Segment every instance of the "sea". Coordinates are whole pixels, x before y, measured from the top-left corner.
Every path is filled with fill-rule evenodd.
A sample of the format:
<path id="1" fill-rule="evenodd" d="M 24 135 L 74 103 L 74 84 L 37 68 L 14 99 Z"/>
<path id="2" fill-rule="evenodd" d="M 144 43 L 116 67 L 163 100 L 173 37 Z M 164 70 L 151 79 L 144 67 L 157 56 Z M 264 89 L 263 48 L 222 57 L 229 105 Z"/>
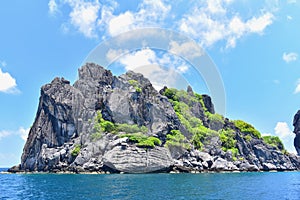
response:
<path id="1" fill-rule="evenodd" d="M 144 199 L 148 200 L 171 199 L 169 200 L 178 199 L 221 200 L 247 199 L 256 200 L 260 199 L 271 200 L 300 200 L 300 172 L 245 172 L 241 173 L 211 173 L 189 174 L 166 174 L 168 173 L 157 174 L 89 174 L 0 174 L 0 200 L 8 200 L 49 200 L 70 199 L 74 200 L 78 199 L 113 200 L 139 200 Z"/>

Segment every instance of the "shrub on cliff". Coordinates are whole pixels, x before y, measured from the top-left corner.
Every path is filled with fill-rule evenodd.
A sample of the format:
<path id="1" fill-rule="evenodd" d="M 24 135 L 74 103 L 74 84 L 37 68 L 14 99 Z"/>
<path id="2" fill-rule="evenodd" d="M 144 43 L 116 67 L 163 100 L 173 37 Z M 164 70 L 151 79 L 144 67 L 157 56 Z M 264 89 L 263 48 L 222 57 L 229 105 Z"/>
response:
<path id="1" fill-rule="evenodd" d="M 219 123 L 223 124 L 225 123 L 224 121 L 224 117 L 222 115 L 218 114 L 217 113 L 213 114 L 209 112 L 206 112 L 206 116 L 207 116 L 209 121 L 213 123 Z"/>
<path id="2" fill-rule="evenodd" d="M 160 139 L 157 138 L 152 136 L 147 136 L 141 133 L 133 133 L 131 134 L 124 134 L 120 135 L 121 138 L 126 137 L 128 137 L 128 140 L 131 142 L 136 143 L 136 144 L 138 147 L 153 148 L 156 146 L 162 145 Z"/>
<path id="3" fill-rule="evenodd" d="M 238 156 L 238 149 L 236 148 L 237 140 L 235 138 L 235 134 L 234 130 L 228 129 L 229 130 L 222 129 L 220 132 L 219 136 L 222 143 L 222 150 L 226 152 L 231 150 L 233 158 L 235 161 L 237 154 Z"/>
<path id="4" fill-rule="evenodd" d="M 272 146 L 277 148 L 278 150 L 282 151 L 284 150 L 284 146 L 282 142 L 278 136 L 263 136 L 263 138 L 264 142 Z"/>
<path id="5" fill-rule="evenodd" d="M 187 140 L 183 134 L 178 130 L 171 130 L 169 134 L 167 134 L 166 143 L 165 145 L 168 147 L 171 146 L 177 146 L 182 147 L 186 149 L 190 149 L 190 146 Z"/>
<path id="6" fill-rule="evenodd" d="M 77 144 L 77 146 L 76 144 L 74 148 L 71 152 L 71 155 L 74 157 L 78 156 L 78 154 L 79 154 L 81 149 L 81 145 Z"/>
<path id="7" fill-rule="evenodd" d="M 243 133 L 249 133 L 253 135 L 253 136 L 257 138 L 261 138 L 261 133 L 257 130 L 251 125 L 241 120 L 235 120 L 233 121 L 236 127 Z"/>

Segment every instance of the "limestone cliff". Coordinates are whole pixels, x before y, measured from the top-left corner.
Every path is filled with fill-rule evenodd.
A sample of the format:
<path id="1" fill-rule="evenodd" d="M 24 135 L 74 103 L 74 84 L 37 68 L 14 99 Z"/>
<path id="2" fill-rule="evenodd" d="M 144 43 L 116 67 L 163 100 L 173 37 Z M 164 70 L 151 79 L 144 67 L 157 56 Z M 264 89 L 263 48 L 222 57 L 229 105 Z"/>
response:
<path id="1" fill-rule="evenodd" d="M 257 130 L 250 125 L 239 120 L 233 121 L 215 113 L 210 96 L 195 94 L 190 86 L 186 92 L 164 87 L 159 93 L 155 90 L 149 80 L 142 75 L 130 71 L 118 77 L 114 76 L 110 71 L 92 63 L 88 63 L 79 69 L 79 78 L 72 86 L 69 81 L 62 78 L 55 78 L 51 83 L 41 87 L 41 94 L 37 114 L 23 151 L 20 166 L 11 169 L 11 171 L 80 172 L 113 172 L 142 173 L 162 171 L 226 171 L 293 170 L 300 169 L 300 161 L 299 157 L 285 152 L 282 143 L 273 137 L 262 138 Z"/>
<path id="2" fill-rule="evenodd" d="M 294 145 L 298 155 L 300 156 L 300 110 L 297 110 L 299 111 L 295 114 L 293 122 L 294 128 L 294 132 L 296 135 L 294 141 Z"/>

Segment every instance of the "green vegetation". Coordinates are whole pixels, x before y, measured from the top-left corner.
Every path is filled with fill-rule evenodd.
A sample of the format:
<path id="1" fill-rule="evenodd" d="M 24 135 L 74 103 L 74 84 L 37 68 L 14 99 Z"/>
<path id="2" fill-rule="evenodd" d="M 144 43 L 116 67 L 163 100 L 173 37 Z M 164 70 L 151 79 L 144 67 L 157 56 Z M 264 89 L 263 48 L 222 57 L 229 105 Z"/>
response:
<path id="1" fill-rule="evenodd" d="M 251 134 L 255 137 L 257 138 L 261 138 L 261 136 L 260 132 L 256 130 L 253 126 L 241 120 L 235 120 L 233 121 L 235 125 L 242 133 L 246 133 Z"/>
<path id="2" fill-rule="evenodd" d="M 168 88 L 164 91 L 163 95 L 164 95 L 169 99 L 173 100 L 174 101 L 179 101 L 178 96 L 176 95 L 178 90 L 173 88 Z"/>
<path id="3" fill-rule="evenodd" d="M 115 124 L 109 121 L 103 119 L 100 111 L 97 111 L 97 113 L 95 119 L 94 131 L 95 131 L 91 136 L 92 141 L 95 141 L 101 138 L 103 132 L 108 132 L 113 133 L 120 132 L 124 132 L 127 134 L 123 134 L 119 136 L 122 137 L 128 137 L 131 142 L 137 143 L 137 146 L 141 147 L 145 147 L 152 148 L 156 145 L 161 145 L 161 141 L 157 138 L 151 136 L 149 137 L 143 134 L 148 132 L 148 128 L 144 126 L 139 127 L 137 124 Z"/>
<path id="4" fill-rule="evenodd" d="M 152 136 L 148 137 L 148 138 L 137 143 L 138 148 L 139 147 L 152 148 L 153 148 L 156 146 L 154 145 L 159 146 L 161 145 L 161 143 L 160 139 L 159 139 L 155 137 Z"/>
<path id="5" fill-rule="evenodd" d="M 94 128 L 96 131 L 97 132 L 111 132 L 115 130 L 115 125 L 111 122 L 103 119 L 102 116 L 101 112 L 99 111 L 98 110 L 96 115 Z"/>
<path id="6" fill-rule="evenodd" d="M 244 136 L 244 139 L 248 142 L 250 142 L 252 139 L 251 135 L 247 134 L 249 135 Z"/>
<path id="7" fill-rule="evenodd" d="M 141 133 L 132 133 L 130 134 L 125 134 L 119 135 L 121 138 L 126 137 L 128 137 L 129 141 L 135 143 L 138 147 L 153 148 L 156 146 L 162 145 L 160 139 L 157 138 L 152 136 L 147 136 Z"/>
<path id="8" fill-rule="evenodd" d="M 204 126 L 202 121 L 198 118 L 194 117 L 191 111 L 191 107 L 196 103 L 200 103 L 203 109 L 206 116 L 211 123 L 225 123 L 224 116 L 217 114 L 213 114 L 208 111 L 205 105 L 202 95 L 194 93 L 194 96 L 188 95 L 188 93 L 182 90 L 177 90 L 172 88 L 168 88 L 163 93 L 169 100 L 172 104 L 175 111 L 179 119 L 182 124 L 192 135 L 191 142 L 195 148 L 199 149 L 203 148 L 203 144 L 208 137 L 215 136 L 219 136 L 222 143 L 222 148 L 225 152 L 230 151 L 232 152 L 233 159 L 236 160 L 239 153 L 238 149 L 236 147 L 237 140 L 235 140 L 235 130 L 221 130 L 217 132 L 208 128 Z M 235 125 L 244 135 L 245 140 L 249 142 L 254 138 L 261 138 L 260 132 L 256 130 L 253 126 L 241 120 L 237 120 L 233 122 Z M 184 141 L 184 135 L 174 132 L 167 135 L 167 140 L 166 145 L 174 143 L 178 145 L 180 142 Z"/>
<path id="9" fill-rule="evenodd" d="M 101 128 L 106 132 L 111 132 L 115 130 L 115 126 L 112 122 L 104 120 L 104 121 L 100 123 Z"/>
<path id="10" fill-rule="evenodd" d="M 208 117 L 209 121 L 213 122 L 214 123 L 220 123 L 224 124 L 225 123 L 224 121 L 224 117 L 222 115 L 218 114 L 217 113 L 213 114 L 209 112 L 206 112 L 206 116 Z"/>
<path id="11" fill-rule="evenodd" d="M 81 149 L 81 145 L 77 144 L 77 146 L 76 144 L 74 148 L 71 152 L 71 155 L 74 157 L 78 156 L 78 154 L 79 154 Z"/>
<path id="12" fill-rule="evenodd" d="M 210 115 L 212 120 L 215 120 L 223 122 L 224 120 L 222 116 L 217 114 L 212 114 L 208 112 L 203 100 L 202 95 L 196 94 L 195 92 L 194 96 L 190 96 L 186 91 L 173 89 L 174 88 L 168 88 L 163 93 L 169 100 L 172 104 L 176 114 L 183 125 L 189 132 L 193 135 L 191 141 L 194 146 L 198 149 L 202 149 L 204 140 L 209 136 L 218 135 L 216 131 L 210 129 L 204 126 L 202 121 L 192 115 L 191 108 L 196 102 L 200 103 L 204 110 L 206 112 Z M 166 136 L 170 138 L 169 142 L 177 142 L 171 139 L 174 135 L 172 133 Z"/>
<path id="13" fill-rule="evenodd" d="M 239 153 L 237 148 L 236 147 L 237 140 L 233 139 L 235 138 L 235 134 L 234 130 L 229 129 L 227 130 L 223 129 L 222 131 L 221 129 L 219 136 L 222 143 L 222 150 L 226 152 L 229 151 L 233 152 L 232 153 L 232 156 L 235 161 L 238 154 Z"/>
<path id="14" fill-rule="evenodd" d="M 193 135 L 191 142 L 192 142 L 196 149 L 202 149 L 203 145 L 203 143 L 207 137 L 212 136 L 217 136 L 218 134 L 217 132 L 206 127 L 202 125 L 198 125 L 200 126 L 193 128 L 189 130 Z"/>
<path id="15" fill-rule="evenodd" d="M 138 81 L 132 79 L 128 81 L 129 84 L 133 86 L 140 84 L 138 82 Z"/>
<path id="16" fill-rule="evenodd" d="M 272 146 L 277 148 L 278 150 L 282 151 L 286 150 L 284 148 L 284 146 L 282 142 L 278 136 L 263 136 L 263 138 L 264 142 Z"/>
<path id="17" fill-rule="evenodd" d="M 200 119 L 195 117 L 191 117 L 191 119 L 190 117 L 188 121 L 191 127 L 197 127 L 203 125 L 201 120 Z"/>
<path id="18" fill-rule="evenodd" d="M 97 111 L 95 119 L 94 130 L 94 132 L 95 133 L 91 134 L 91 139 L 94 141 L 100 139 L 102 137 L 102 133 L 105 132 L 113 132 L 115 129 L 115 125 L 111 122 L 103 119 L 100 111 Z"/>
<path id="19" fill-rule="evenodd" d="M 208 113 L 208 111 L 204 103 L 204 101 L 202 95 L 195 93 L 196 99 L 197 97 L 198 103 L 199 101 L 202 106 L 206 114 L 207 111 Z"/>
<path id="20" fill-rule="evenodd" d="M 148 128 L 144 126 L 139 126 L 136 124 L 115 124 L 109 121 L 103 119 L 102 115 L 100 111 L 97 111 L 95 119 L 94 129 L 94 133 L 91 134 L 91 139 L 92 141 L 96 141 L 99 140 L 104 132 L 109 132 L 115 134 L 118 132 L 133 133 L 146 133 L 148 132 Z"/>
<path id="21" fill-rule="evenodd" d="M 164 91 L 163 95 L 165 95 L 171 102 L 175 101 L 176 102 L 183 102 L 183 101 L 189 106 L 193 105 L 194 103 L 199 102 L 198 97 L 201 99 L 202 99 L 202 96 L 198 94 L 195 93 L 195 96 L 190 96 L 187 92 L 183 90 L 179 90 L 172 88 L 168 88 Z M 204 105 L 200 104 L 205 107 L 203 102 L 203 104 Z"/>
<path id="22" fill-rule="evenodd" d="M 289 152 L 285 149 L 281 150 L 281 152 L 285 155 L 289 155 Z"/>
<path id="23" fill-rule="evenodd" d="M 138 81 L 132 79 L 128 81 L 130 85 L 134 87 L 137 93 L 138 91 L 138 93 L 142 92 L 142 89 L 141 89 L 139 84 Z"/>
<path id="24" fill-rule="evenodd" d="M 97 113 L 95 119 L 94 132 L 91 136 L 92 141 L 95 141 L 101 138 L 104 131 L 105 132 L 115 133 L 118 132 L 124 132 L 127 134 L 123 134 L 119 136 L 122 137 L 128 137 L 131 142 L 137 143 L 137 146 L 141 147 L 145 147 L 152 148 L 156 145 L 161 145 L 161 141 L 158 138 L 154 137 L 149 137 L 143 134 L 148 132 L 148 128 L 144 126 L 139 127 L 137 124 L 114 124 L 111 122 L 103 119 L 100 111 L 97 111 Z M 78 151 L 78 148 L 77 148 L 75 152 Z M 80 151 L 80 147 L 79 150 Z"/>
<path id="25" fill-rule="evenodd" d="M 190 147 L 184 135 L 178 130 L 170 130 L 172 131 L 168 134 L 167 135 L 166 144 L 164 144 L 168 147 L 173 146 L 177 146 L 182 147 L 186 149 L 190 149 Z"/>

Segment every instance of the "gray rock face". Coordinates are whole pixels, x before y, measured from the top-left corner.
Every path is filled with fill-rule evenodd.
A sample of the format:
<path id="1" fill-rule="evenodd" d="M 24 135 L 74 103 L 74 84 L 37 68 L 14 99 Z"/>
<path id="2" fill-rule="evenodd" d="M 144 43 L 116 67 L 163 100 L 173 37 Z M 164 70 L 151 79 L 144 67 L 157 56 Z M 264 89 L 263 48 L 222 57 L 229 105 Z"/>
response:
<path id="1" fill-rule="evenodd" d="M 116 138 L 111 138 L 105 137 L 96 143 L 92 143 L 90 137 L 92 133 L 94 124 L 93 120 L 97 110 L 100 110 L 104 119 L 116 123 L 136 124 L 148 127 L 149 131 L 147 134 L 157 136 L 164 142 L 167 133 L 171 130 L 179 128 L 180 124 L 179 120 L 167 98 L 161 95 L 154 89 L 149 81 L 140 74 L 129 72 L 119 77 L 113 76 L 111 72 L 93 63 L 88 63 L 79 70 L 79 78 L 72 87 L 69 82 L 62 78 L 56 78 L 49 84 L 42 87 L 40 101 L 35 121 L 30 131 L 29 136 L 24 148 L 21 161 L 21 169 L 32 171 L 44 171 L 51 170 L 64 166 L 72 166 L 75 170 L 76 166 L 86 167 L 89 162 L 88 168 L 93 168 L 93 166 L 101 166 L 102 162 L 102 155 L 111 149 L 107 149 Z M 166 167 L 171 163 L 167 157 L 161 157 L 166 161 L 164 165 L 159 159 L 158 152 L 166 153 L 166 149 L 163 150 L 158 148 L 148 152 L 150 161 L 150 166 L 144 171 L 159 170 Z M 81 150 L 79 155 L 76 158 L 70 154 L 77 144 L 86 147 Z M 123 167 L 119 168 L 125 171 L 126 167 L 130 169 L 130 163 Z M 128 155 L 134 155 L 127 150 Z"/>
<path id="2" fill-rule="evenodd" d="M 152 149 L 146 149 L 129 146 L 128 147 L 116 146 L 112 150 L 105 152 L 103 159 L 104 165 L 109 167 L 118 171 L 129 173 L 142 173 L 155 172 L 164 171 L 168 170 L 173 163 L 173 161 L 168 150 L 163 147 L 156 147 Z"/>
<path id="3" fill-rule="evenodd" d="M 300 157 L 300 110 L 295 114 L 293 122 L 294 130 L 293 132 L 296 134 L 294 141 L 294 145 L 297 152 Z"/>
<path id="4" fill-rule="evenodd" d="M 233 163 L 221 158 L 217 158 L 211 167 L 212 170 L 217 171 L 234 171 L 239 169 L 233 164 Z"/>
<path id="5" fill-rule="evenodd" d="M 23 152 L 21 160 L 22 160 L 21 166 L 25 169 L 32 170 L 39 170 L 41 157 L 42 147 L 52 148 L 61 146 L 72 138 L 77 136 L 78 125 L 76 122 L 76 113 L 71 108 L 80 102 L 83 98 L 78 90 L 69 85 L 69 82 L 63 79 L 55 78 L 51 83 L 42 87 L 40 101 L 35 121 L 31 129 L 26 143 Z"/>
<path id="6" fill-rule="evenodd" d="M 205 107 L 206 107 L 209 112 L 213 114 L 215 113 L 214 106 L 212 102 L 211 97 L 207 95 L 202 95 Z"/>
<path id="7" fill-rule="evenodd" d="M 212 122 L 206 112 L 215 113 L 211 98 L 206 95 L 202 95 L 203 102 L 191 101 L 191 97 L 195 99 L 195 95 L 191 87 L 188 87 L 186 95 L 182 95 L 179 100 L 189 106 L 190 116 L 198 118 L 202 121 L 204 126 L 215 131 L 205 136 L 201 150 L 194 149 L 193 134 L 203 134 L 199 128 L 198 133 L 193 133 L 180 122 L 168 98 L 162 94 L 166 88 L 162 89 L 159 93 L 155 90 L 149 80 L 145 78 L 140 74 L 129 71 L 125 74 L 118 77 L 112 75 L 110 71 L 92 63 L 88 63 L 78 70 L 79 78 L 72 87 L 69 81 L 62 78 L 56 78 L 50 83 L 41 88 L 41 94 L 37 114 L 22 153 L 21 165 L 11 168 L 11 172 L 24 171 L 69 172 L 112 172 L 141 173 L 167 171 L 178 172 L 213 171 L 241 171 L 300 170 L 300 157 L 290 154 L 285 154 L 278 149 L 264 143 L 262 139 L 253 138 L 247 139 L 247 134 L 243 133 L 231 122 L 227 119 L 221 122 Z M 134 124 L 148 127 L 148 132 L 144 135 L 157 137 L 163 143 L 152 148 L 146 147 L 140 147 L 122 132 L 104 132 L 97 139 L 93 139 L 96 112 L 101 112 L 103 119 L 116 124 Z M 232 139 L 236 140 L 237 155 L 223 148 L 219 133 L 220 129 L 233 130 Z M 176 138 L 169 145 L 165 145 L 171 130 L 180 130 L 185 137 L 183 141 L 190 143 L 185 146 Z M 294 123 L 296 136 L 295 141 L 295 147 L 300 154 L 300 111 L 295 116 Z"/>

